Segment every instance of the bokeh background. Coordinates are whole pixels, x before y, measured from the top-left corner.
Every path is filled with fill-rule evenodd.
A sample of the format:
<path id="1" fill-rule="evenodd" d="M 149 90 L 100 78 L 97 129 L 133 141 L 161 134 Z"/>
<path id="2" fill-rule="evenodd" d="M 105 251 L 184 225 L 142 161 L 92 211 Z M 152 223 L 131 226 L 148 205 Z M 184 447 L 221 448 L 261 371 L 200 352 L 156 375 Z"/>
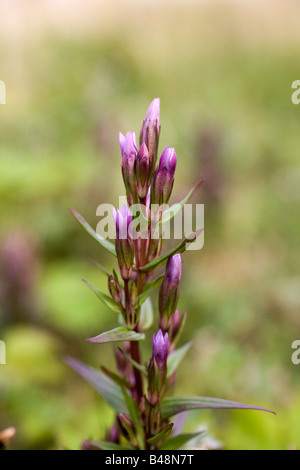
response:
<path id="1" fill-rule="evenodd" d="M 300 448 L 300 366 L 291 364 L 292 342 L 300 337 L 299 241 L 300 233 L 299 189 L 300 185 L 299 143 L 300 106 L 291 104 L 291 83 L 300 78 L 300 6 L 297 0 L 184 1 L 0 0 L 0 79 L 7 83 L 7 105 L 0 105 L 0 339 L 7 343 L 7 365 L 0 367 L 0 430 L 12 425 L 18 430 L 11 447 L 17 449 L 50 449 L 79 448 L 83 438 L 102 438 L 114 415 L 96 392 L 64 364 L 64 355 L 72 355 L 97 367 L 112 360 L 112 345 L 86 345 L 85 338 L 115 326 L 115 320 L 81 281 L 83 277 L 105 291 L 105 277 L 87 260 L 91 258 L 111 269 L 115 261 L 84 233 L 68 211 L 73 206 L 95 227 L 97 206 L 103 202 L 118 204 L 118 196 L 123 193 L 117 132 L 138 131 L 150 101 L 158 95 L 161 100 L 161 149 L 170 144 L 177 149 L 178 167 L 172 203 L 180 200 L 202 175 L 208 180 L 192 202 L 205 203 L 205 246 L 201 251 L 185 253 L 180 308 L 189 314 L 182 343 L 194 337 L 194 344 L 178 374 L 177 394 L 214 396 L 265 406 L 277 411 L 277 416 L 251 411 L 194 412 L 185 424 L 189 431 L 205 424 L 209 434 L 227 449 L 279 449 Z"/>

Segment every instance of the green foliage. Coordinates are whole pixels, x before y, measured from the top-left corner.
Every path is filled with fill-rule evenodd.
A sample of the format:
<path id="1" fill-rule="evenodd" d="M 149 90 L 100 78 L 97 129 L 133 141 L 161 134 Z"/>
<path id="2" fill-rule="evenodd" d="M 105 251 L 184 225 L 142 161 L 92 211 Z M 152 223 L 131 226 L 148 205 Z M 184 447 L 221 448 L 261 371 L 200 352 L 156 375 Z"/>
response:
<path id="1" fill-rule="evenodd" d="M 92 338 L 88 339 L 89 342 L 102 344 L 103 343 L 113 342 L 136 341 L 142 341 L 146 336 L 142 333 L 137 333 L 134 331 L 129 330 L 124 327 L 117 327 L 110 331 L 104 332 L 97 336 Z"/>

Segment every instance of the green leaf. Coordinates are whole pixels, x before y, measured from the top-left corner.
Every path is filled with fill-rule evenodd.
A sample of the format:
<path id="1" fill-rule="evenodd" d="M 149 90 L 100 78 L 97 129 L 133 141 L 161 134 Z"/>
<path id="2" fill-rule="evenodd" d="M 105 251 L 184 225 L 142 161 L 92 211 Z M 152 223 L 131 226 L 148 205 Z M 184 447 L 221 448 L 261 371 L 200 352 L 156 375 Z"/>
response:
<path id="1" fill-rule="evenodd" d="M 136 308 L 142 305 L 150 295 L 153 290 L 161 285 L 163 281 L 165 275 L 163 274 L 156 279 L 150 283 L 146 285 L 143 291 L 139 296 L 136 302 L 135 306 Z"/>
<path id="2" fill-rule="evenodd" d="M 96 241 L 102 246 L 115 256 L 117 256 L 114 244 L 107 240 L 103 238 L 94 230 L 92 228 L 87 222 L 78 212 L 73 209 L 70 209 L 70 211 L 75 218 L 88 234 Z"/>
<path id="3" fill-rule="evenodd" d="M 192 345 L 192 341 L 190 342 L 171 353 L 168 357 L 167 366 L 167 377 L 169 378 L 176 370 L 186 354 Z"/>
<path id="4" fill-rule="evenodd" d="M 184 206 L 202 184 L 205 180 L 206 179 L 202 179 L 192 188 L 184 199 L 180 202 L 172 206 L 167 210 L 163 213 L 160 223 L 161 224 L 168 222 L 174 218 L 176 214 L 180 212 Z"/>
<path id="5" fill-rule="evenodd" d="M 138 268 L 135 269 L 142 272 L 144 272 L 151 271 L 157 267 L 162 265 L 166 263 L 170 257 L 171 256 L 178 253 L 182 253 L 186 250 L 187 246 L 185 246 L 191 243 L 202 233 L 204 229 L 202 228 L 194 232 L 188 237 L 183 240 L 179 245 L 168 252 L 155 259 L 146 265 L 142 267 Z"/>
<path id="6" fill-rule="evenodd" d="M 115 373 L 104 366 L 101 366 L 101 369 L 105 375 L 106 375 L 110 378 L 118 385 L 121 387 L 124 387 L 129 389 L 132 388 L 132 385 L 124 378 Z"/>
<path id="7" fill-rule="evenodd" d="M 121 351 L 124 356 L 134 367 L 140 371 L 143 375 L 148 376 L 147 369 L 144 365 L 140 364 L 134 360 L 122 350 Z"/>
<path id="8" fill-rule="evenodd" d="M 129 330 L 124 327 L 119 327 L 103 333 L 97 336 L 92 338 L 88 338 L 86 341 L 99 344 L 104 343 L 116 342 L 131 341 L 139 341 L 144 340 L 145 336 L 143 333 L 138 333 L 132 330 Z"/>
<path id="9" fill-rule="evenodd" d="M 93 450 L 103 450 L 107 451 L 114 450 L 118 451 L 119 450 L 135 450 L 134 447 L 121 445 L 116 443 L 105 441 L 92 441 L 86 440 L 88 441 L 85 441 L 86 446 L 87 446 Z"/>
<path id="10" fill-rule="evenodd" d="M 147 443 L 151 444 L 155 444 L 163 440 L 164 439 L 169 436 L 172 431 L 174 424 L 175 423 L 169 423 L 164 429 L 154 436 L 148 439 L 147 438 Z"/>
<path id="11" fill-rule="evenodd" d="M 136 432 L 138 446 L 139 446 L 141 450 L 144 450 L 145 446 L 144 439 L 144 430 L 142 425 L 140 421 L 139 411 L 136 402 L 128 395 L 127 391 L 123 388 L 122 389 L 123 393 L 127 407 L 129 411 L 130 416 Z"/>
<path id="12" fill-rule="evenodd" d="M 89 261 L 95 266 L 102 272 L 107 276 L 110 276 L 111 273 L 105 268 L 102 265 L 95 261 L 91 259 Z"/>
<path id="13" fill-rule="evenodd" d="M 140 316 L 139 323 L 140 329 L 144 331 L 148 329 L 152 326 L 154 314 L 153 313 L 153 308 L 152 303 L 150 298 L 147 298 L 145 302 L 142 305 L 140 311 Z"/>
<path id="14" fill-rule="evenodd" d="M 164 442 L 160 448 L 160 450 L 175 450 L 180 448 L 186 444 L 189 441 L 193 439 L 199 435 L 203 433 L 203 431 L 199 431 L 201 432 L 183 434 L 177 435 L 171 438 Z"/>
<path id="15" fill-rule="evenodd" d="M 80 375 L 88 381 L 99 393 L 118 413 L 128 413 L 128 409 L 121 388 L 113 382 L 113 381 L 100 371 L 83 363 L 82 362 L 70 357 L 66 357 L 65 361 L 68 365 Z"/>
<path id="16" fill-rule="evenodd" d="M 260 407 L 236 402 L 232 401 L 214 398 L 206 397 L 174 397 L 170 398 L 167 398 L 162 401 L 161 406 L 162 416 L 164 420 L 179 413 L 186 411 L 197 409 L 246 409 L 270 412 L 271 413 L 276 414 L 276 413 L 268 409 Z"/>
<path id="17" fill-rule="evenodd" d="M 121 309 L 121 307 L 108 295 L 104 293 L 97 288 L 92 285 L 87 281 L 84 279 L 82 279 L 84 283 L 90 287 L 91 289 L 96 295 L 104 304 L 105 305 L 113 311 L 116 312 L 120 313 Z"/>

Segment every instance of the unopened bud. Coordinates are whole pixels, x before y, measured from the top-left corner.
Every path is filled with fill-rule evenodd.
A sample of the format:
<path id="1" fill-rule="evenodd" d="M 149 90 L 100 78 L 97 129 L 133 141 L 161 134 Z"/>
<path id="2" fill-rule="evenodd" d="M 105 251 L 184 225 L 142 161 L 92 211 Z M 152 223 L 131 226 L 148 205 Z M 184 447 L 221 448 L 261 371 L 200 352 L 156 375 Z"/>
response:
<path id="1" fill-rule="evenodd" d="M 160 329 L 156 336 L 153 334 L 153 350 L 151 359 L 149 364 L 148 371 L 148 398 L 151 404 L 154 406 L 158 403 L 161 391 L 165 383 L 166 376 L 167 372 L 167 361 L 169 350 L 168 332 L 164 336 L 163 333 Z"/>
<path id="2" fill-rule="evenodd" d="M 154 334 L 153 337 L 153 350 L 152 357 L 155 361 L 160 369 L 166 367 L 167 360 L 169 349 L 168 334 L 167 332 L 164 336 L 162 330 L 159 330 L 159 331 L 156 336 Z"/>
<path id="3" fill-rule="evenodd" d="M 146 114 L 141 130 L 140 135 L 140 146 L 145 143 L 149 152 L 150 166 L 151 168 L 150 173 L 151 177 L 155 168 L 158 150 L 160 130 L 160 99 L 156 97 L 151 103 Z"/>
<path id="4" fill-rule="evenodd" d="M 174 179 L 177 161 L 176 151 L 173 148 L 167 147 L 161 156 L 158 167 L 154 174 L 152 183 L 151 188 L 151 204 L 159 204 L 157 205 L 167 204 L 170 198 L 172 191 L 174 183 Z"/>
<path id="5" fill-rule="evenodd" d="M 135 201 L 136 195 L 134 176 L 134 172 L 135 162 L 137 154 L 137 150 L 136 139 L 135 133 L 128 132 L 125 137 L 121 132 L 119 135 L 119 140 L 121 149 L 122 159 L 122 173 L 125 186 L 126 190 L 126 194 L 130 205 Z"/>
<path id="6" fill-rule="evenodd" d="M 136 190 L 138 195 L 140 199 L 145 199 L 147 195 L 148 191 L 149 183 L 148 185 L 150 174 L 151 164 L 148 150 L 146 144 L 143 142 L 139 151 L 136 158 L 135 170 L 136 182 Z"/>

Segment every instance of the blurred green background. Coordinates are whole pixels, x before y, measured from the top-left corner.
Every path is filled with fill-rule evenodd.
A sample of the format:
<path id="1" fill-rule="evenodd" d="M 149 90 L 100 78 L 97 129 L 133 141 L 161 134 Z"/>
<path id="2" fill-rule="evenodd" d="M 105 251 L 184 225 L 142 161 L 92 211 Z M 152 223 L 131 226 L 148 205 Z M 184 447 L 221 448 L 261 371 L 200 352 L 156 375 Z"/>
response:
<path id="1" fill-rule="evenodd" d="M 202 175 L 208 180 L 192 202 L 205 203 L 205 246 L 201 251 L 185 253 L 179 309 L 188 311 L 188 321 L 182 342 L 194 338 L 194 345 L 178 374 L 177 394 L 214 396 L 261 405 L 277 411 L 277 416 L 249 411 L 217 411 L 192 414 L 186 424 L 188 430 L 207 424 L 209 434 L 229 449 L 279 449 L 300 448 L 300 366 L 291 364 L 292 342 L 300 337 L 300 301 L 299 248 L 300 226 L 299 196 L 300 180 L 299 143 L 300 106 L 291 104 L 291 82 L 300 78 L 299 54 L 300 32 L 297 22 L 300 14 L 300 2 L 254 1 L 193 2 L 167 1 L 26 1 L 1 1 L 0 6 L 0 79 L 7 83 L 7 104 L 0 106 L 0 339 L 6 342 L 8 364 L 0 366 L 0 430 L 13 425 L 18 432 L 10 447 L 17 449 L 79 448 L 83 438 L 101 438 L 114 418 L 111 410 L 93 390 L 64 364 L 63 357 L 70 354 L 95 366 L 112 361 L 112 346 L 86 345 L 85 338 L 115 326 L 115 319 L 80 280 L 85 278 L 105 291 L 105 277 L 87 260 L 91 258 L 111 269 L 115 261 L 84 233 L 68 211 L 73 206 L 96 228 L 96 207 L 103 202 L 118 205 L 118 194 L 123 194 L 118 131 L 139 130 L 150 100 L 161 97 L 161 149 L 168 145 L 176 147 L 178 166 L 172 202 L 179 200 Z"/>

